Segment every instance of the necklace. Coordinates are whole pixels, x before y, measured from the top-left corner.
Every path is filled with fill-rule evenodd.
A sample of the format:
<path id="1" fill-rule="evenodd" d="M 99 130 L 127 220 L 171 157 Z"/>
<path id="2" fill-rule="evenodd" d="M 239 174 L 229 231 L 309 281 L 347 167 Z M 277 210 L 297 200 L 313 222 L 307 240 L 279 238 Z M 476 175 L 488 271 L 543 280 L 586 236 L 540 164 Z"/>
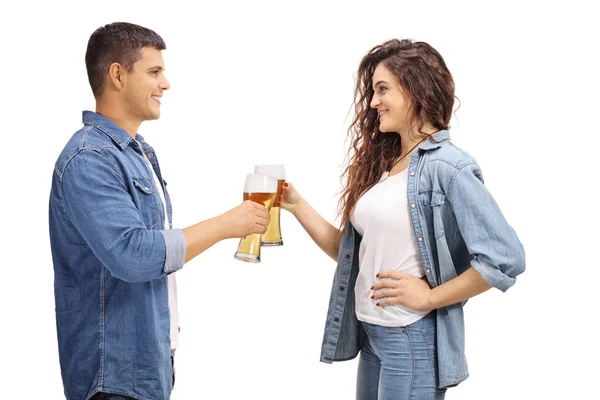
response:
<path id="1" fill-rule="evenodd" d="M 388 170 L 383 173 L 381 178 L 380 179 L 380 183 L 386 180 L 389 176 L 390 171 L 394 168 L 395 164 L 396 165 L 403 159 L 408 155 L 411 154 L 414 149 L 426 140 L 430 138 L 431 137 L 427 136 L 424 138 L 415 145 L 406 153 L 397 159 Z"/>

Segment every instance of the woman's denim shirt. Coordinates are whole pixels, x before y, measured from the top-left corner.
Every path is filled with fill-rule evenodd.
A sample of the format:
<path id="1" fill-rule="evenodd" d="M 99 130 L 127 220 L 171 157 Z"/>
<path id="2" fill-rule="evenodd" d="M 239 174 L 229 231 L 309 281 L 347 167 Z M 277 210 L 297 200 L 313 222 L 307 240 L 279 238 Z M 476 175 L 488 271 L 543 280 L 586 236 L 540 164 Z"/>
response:
<path id="1" fill-rule="evenodd" d="M 423 268 L 431 288 L 444 284 L 472 266 L 492 287 L 505 291 L 515 283 L 516 277 L 525 270 L 525 255 L 523 247 L 515 232 L 505 219 L 496 203 L 484 185 L 480 169 L 472 157 L 453 145 L 447 129 L 437 133 L 412 154 L 408 168 L 408 210 L 416 239 Z M 356 358 L 361 347 L 364 333 L 355 313 L 355 301 L 354 288 L 359 269 L 358 260 L 361 237 L 349 221 L 343 232 L 329 305 L 321 353 L 321 361 L 328 363 Z M 437 352 L 439 387 L 455 386 L 469 376 L 465 354 L 463 302 L 437 309 Z"/>

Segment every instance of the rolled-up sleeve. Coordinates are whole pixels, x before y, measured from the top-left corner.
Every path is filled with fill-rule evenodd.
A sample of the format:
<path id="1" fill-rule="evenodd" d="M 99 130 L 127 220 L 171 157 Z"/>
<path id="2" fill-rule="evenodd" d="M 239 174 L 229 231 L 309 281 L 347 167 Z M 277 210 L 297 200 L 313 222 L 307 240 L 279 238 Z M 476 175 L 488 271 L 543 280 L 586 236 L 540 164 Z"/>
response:
<path id="1" fill-rule="evenodd" d="M 161 230 L 160 232 L 163 236 L 166 248 L 166 258 L 164 267 L 165 273 L 171 273 L 182 269 L 185 262 L 186 248 L 186 240 L 185 235 L 181 229 L 170 229 L 168 230 Z"/>
<path id="2" fill-rule="evenodd" d="M 516 282 L 516 277 L 525 270 L 525 254 L 524 249 L 513 228 L 509 225 L 492 196 L 483 183 L 481 172 L 477 164 L 473 163 L 456 170 L 447 190 L 447 197 L 451 204 L 461 234 L 470 253 L 473 257 L 471 265 L 490 286 L 505 291 Z"/>
<path id="3" fill-rule="evenodd" d="M 159 231 L 146 228 L 128 190 L 118 166 L 109 158 L 98 150 L 83 150 L 73 157 L 68 163 L 62 175 L 62 187 L 61 194 L 65 212 L 69 220 L 81 235 L 85 243 L 99 260 L 116 278 L 129 282 L 142 282 L 160 278 L 183 267 L 185 254 L 185 236 L 180 229 Z"/>

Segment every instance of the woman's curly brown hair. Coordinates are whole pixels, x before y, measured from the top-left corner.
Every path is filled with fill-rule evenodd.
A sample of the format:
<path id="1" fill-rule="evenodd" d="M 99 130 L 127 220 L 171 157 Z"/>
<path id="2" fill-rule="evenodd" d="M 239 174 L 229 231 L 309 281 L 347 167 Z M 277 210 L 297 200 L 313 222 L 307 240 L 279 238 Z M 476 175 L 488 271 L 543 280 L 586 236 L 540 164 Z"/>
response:
<path id="1" fill-rule="evenodd" d="M 347 154 L 347 164 L 341 178 L 346 181 L 339 204 L 342 228 L 344 228 L 358 199 L 378 182 L 384 172 L 391 168 L 394 161 L 401 153 L 400 135 L 396 133 L 382 133 L 379 129 L 376 109 L 370 108 L 370 102 L 374 94 L 372 78 L 377 65 L 382 62 L 397 78 L 399 83 L 409 100 L 410 126 L 415 127 L 420 134 L 430 136 L 422 130 L 427 122 L 438 130 L 448 129 L 454 102 L 454 84 L 452 76 L 440 54 L 427 43 L 405 39 L 401 40 L 393 39 L 371 49 L 360 63 L 357 75 L 354 103 L 355 117 L 347 132 L 352 143 Z"/>

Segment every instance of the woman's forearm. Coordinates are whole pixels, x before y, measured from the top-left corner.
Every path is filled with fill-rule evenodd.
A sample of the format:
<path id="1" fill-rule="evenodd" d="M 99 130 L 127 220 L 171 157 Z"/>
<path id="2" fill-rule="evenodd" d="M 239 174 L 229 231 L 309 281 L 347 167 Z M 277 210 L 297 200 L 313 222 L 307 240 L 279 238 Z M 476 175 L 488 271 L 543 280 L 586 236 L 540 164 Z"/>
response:
<path id="1" fill-rule="evenodd" d="M 460 275 L 431 290 L 430 297 L 431 308 L 435 309 L 458 303 L 482 293 L 492 288 L 481 276 L 475 269 L 471 267 Z"/>
<path id="2" fill-rule="evenodd" d="M 317 245 L 330 257 L 335 261 L 337 261 L 342 232 L 327 221 L 303 199 L 295 205 L 294 209 L 290 211 L 297 219 L 302 226 Z"/>

